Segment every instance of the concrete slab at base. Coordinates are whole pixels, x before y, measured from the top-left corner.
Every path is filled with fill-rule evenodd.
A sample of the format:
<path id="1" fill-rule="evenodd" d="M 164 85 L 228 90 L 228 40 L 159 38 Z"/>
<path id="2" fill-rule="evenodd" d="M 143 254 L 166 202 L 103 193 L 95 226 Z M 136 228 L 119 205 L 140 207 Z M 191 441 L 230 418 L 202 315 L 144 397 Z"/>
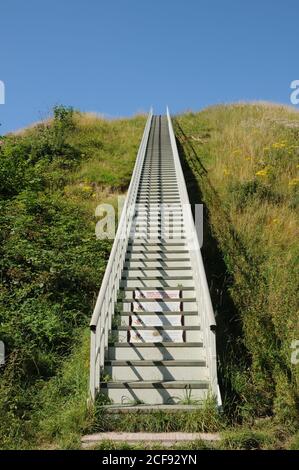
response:
<path id="1" fill-rule="evenodd" d="M 105 441 L 132 443 L 160 443 L 166 445 L 175 445 L 176 443 L 191 442 L 201 440 L 201 441 L 216 442 L 220 440 L 220 435 L 217 433 L 187 433 L 181 432 L 159 433 L 150 433 L 142 432 L 138 433 L 116 432 L 104 432 L 90 435 L 86 435 L 81 438 L 82 447 L 86 448 L 94 446 L 98 443 Z"/>

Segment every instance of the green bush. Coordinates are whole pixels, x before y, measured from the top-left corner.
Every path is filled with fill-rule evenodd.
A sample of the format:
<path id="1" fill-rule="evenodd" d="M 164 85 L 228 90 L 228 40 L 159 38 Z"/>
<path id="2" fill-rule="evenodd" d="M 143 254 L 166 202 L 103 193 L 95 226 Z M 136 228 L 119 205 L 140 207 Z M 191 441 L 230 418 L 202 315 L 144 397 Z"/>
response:
<path id="1" fill-rule="evenodd" d="M 92 180 L 88 192 L 75 190 L 83 188 L 86 181 L 79 175 L 92 157 L 95 174 L 101 170 L 101 160 L 95 158 L 94 149 L 101 150 L 104 144 L 109 147 L 111 140 L 119 138 L 115 130 L 115 124 L 96 119 L 91 144 L 86 134 L 92 125 L 82 126 L 83 117 L 72 109 L 57 105 L 54 109 L 53 118 L 19 134 L 5 136 L 0 143 L 0 277 L 0 337 L 6 347 L 6 366 L 0 370 L 0 448 L 22 448 L 37 447 L 39 439 L 58 440 L 63 447 L 72 447 L 90 417 L 86 406 L 87 390 L 89 336 L 84 333 L 92 311 L 111 248 L 111 241 L 96 240 L 94 232 L 95 226 L 94 208 L 103 196 L 97 189 Z M 135 147 L 141 136 L 144 120 L 140 118 L 124 124 L 136 130 L 131 144 L 125 144 L 130 165 L 126 165 L 128 174 L 132 171 L 135 155 Z"/>

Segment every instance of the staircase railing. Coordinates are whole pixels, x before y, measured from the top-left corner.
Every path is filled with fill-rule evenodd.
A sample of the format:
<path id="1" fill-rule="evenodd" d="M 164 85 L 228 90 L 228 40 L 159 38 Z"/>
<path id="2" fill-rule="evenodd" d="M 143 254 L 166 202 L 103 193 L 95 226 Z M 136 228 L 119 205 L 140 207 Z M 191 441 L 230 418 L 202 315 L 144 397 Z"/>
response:
<path id="1" fill-rule="evenodd" d="M 105 351 L 108 346 L 109 334 L 111 327 L 119 285 L 132 223 L 135 210 L 135 205 L 139 182 L 149 136 L 153 112 L 151 108 L 148 117 L 138 152 L 131 180 L 124 205 L 122 211 L 116 234 L 108 262 L 90 324 L 91 335 L 90 352 L 90 398 L 93 402 L 100 387 L 100 375 L 101 371 L 104 366 L 105 355 Z"/>
<path id="2" fill-rule="evenodd" d="M 216 338 L 215 334 L 216 323 L 205 271 L 197 233 L 193 217 L 184 177 L 177 148 L 176 141 L 168 107 L 167 114 L 170 138 L 175 165 L 178 184 L 183 211 L 184 225 L 190 256 L 194 279 L 198 310 L 198 314 L 200 318 L 201 329 L 203 333 L 203 340 L 206 351 L 208 368 L 212 394 L 216 397 L 218 406 L 221 406 L 221 398 L 218 384 L 217 375 Z"/>

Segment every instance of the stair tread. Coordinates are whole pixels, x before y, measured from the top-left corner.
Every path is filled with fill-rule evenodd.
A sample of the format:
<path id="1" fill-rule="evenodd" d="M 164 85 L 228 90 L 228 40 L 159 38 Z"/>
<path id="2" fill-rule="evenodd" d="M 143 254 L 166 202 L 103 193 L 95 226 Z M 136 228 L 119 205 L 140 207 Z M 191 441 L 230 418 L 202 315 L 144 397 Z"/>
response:
<path id="1" fill-rule="evenodd" d="M 154 267 L 146 266 L 135 266 L 137 267 L 132 266 L 128 269 L 125 265 L 124 270 L 127 271 L 148 270 L 158 270 L 164 272 L 162 271 L 169 270 L 176 270 L 174 269 L 181 270 L 191 270 L 191 263 L 190 265 L 184 266 L 169 266 L 171 267 L 163 266 L 152 266 Z M 183 276 L 179 275 L 180 276 L 174 278 L 180 279 L 184 279 L 187 277 Z M 172 276 L 163 276 L 163 278 L 168 279 L 166 278 L 173 279 L 174 277 Z M 188 276 L 188 280 L 191 277 L 192 279 L 192 276 Z M 140 263 L 143 260 L 139 260 Z M 137 276 L 133 276 L 134 278 Z"/>
<path id="2" fill-rule="evenodd" d="M 141 291 L 149 291 L 156 290 L 160 291 L 169 290 L 195 290 L 195 288 L 191 286 L 182 286 L 181 284 L 176 287 L 169 286 L 146 287 L 148 286 L 136 287 L 122 287 L 118 288 L 121 290 L 136 291 L 134 290 Z M 165 277 L 159 276 L 150 276 L 146 277 L 142 276 L 136 276 L 132 277 L 122 277 L 122 281 L 137 281 L 135 280 L 144 281 L 148 280 L 150 281 L 158 279 L 163 279 L 164 281 L 171 280 L 176 280 L 180 281 L 187 280 L 191 280 L 194 278 L 191 276 L 180 276 L 179 278 L 176 276 L 169 277 L 169 276 Z"/>
<path id="3" fill-rule="evenodd" d="M 145 262 L 149 261 L 150 262 L 154 261 L 155 262 L 174 262 L 178 261 L 180 262 L 184 261 L 189 262 L 190 260 L 190 258 L 181 258 L 165 257 L 157 256 L 153 258 L 138 258 L 126 257 L 125 260 L 127 262 L 139 262 L 137 261 Z M 151 254 L 154 255 L 155 255 L 155 253 Z"/>
<path id="4" fill-rule="evenodd" d="M 141 246 L 156 246 L 154 245 L 163 246 L 186 246 L 186 242 L 180 240 L 180 239 L 176 241 L 175 239 L 171 240 L 164 239 L 160 238 L 154 239 L 143 239 L 139 238 L 139 239 L 131 241 L 128 242 L 128 246 L 140 245 Z"/>
<path id="5" fill-rule="evenodd" d="M 149 331 L 153 329 L 160 330 L 172 330 L 174 331 L 179 330 L 177 331 L 184 330 L 191 330 L 196 331 L 201 329 L 199 325 L 174 325 L 176 326 L 170 325 L 161 325 L 153 326 L 155 325 L 146 326 L 132 325 L 129 325 L 125 326 L 120 326 L 117 328 L 112 330 L 112 332 L 121 331 L 138 330 L 145 331 Z"/>
<path id="6" fill-rule="evenodd" d="M 172 298 L 166 297 L 162 298 L 156 297 L 158 298 L 150 298 L 152 299 L 144 298 L 138 298 L 140 299 L 132 298 L 124 298 L 118 299 L 119 302 L 128 303 L 137 302 L 135 301 L 144 302 L 163 301 L 163 300 L 169 302 L 179 302 L 177 301 L 184 302 L 196 302 L 196 298 L 179 298 L 181 297 Z"/>
<path id="7" fill-rule="evenodd" d="M 144 343 L 144 342 L 137 343 L 121 342 L 115 342 L 111 343 L 112 342 L 108 343 L 108 347 L 133 347 L 131 348 L 138 347 L 185 347 L 195 347 L 193 348 L 199 347 L 203 347 L 203 343 L 201 342 L 148 342 Z"/>
<path id="8" fill-rule="evenodd" d="M 127 253 L 152 253 L 156 254 L 163 253 L 170 253 L 174 254 L 183 253 L 189 253 L 189 251 L 187 250 L 156 250 L 155 252 L 147 251 L 140 249 L 131 249 L 133 250 L 128 250 Z"/>
<path id="9" fill-rule="evenodd" d="M 146 311 L 121 311 L 120 310 L 119 315 L 124 316 L 136 315 L 141 316 L 146 315 L 144 316 L 151 315 L 157 315 L 164 316 L 167 318 L 168 315 L 198 315 L 198 311 L 164 311 L 160 312 Z"/>
<path id="10" fill-rule="evenodd" d="M 170 388 L 175 389 L 177 388 L 184 389 L 189 387 L 194 389 L 199 388 L 209 388 L 209 380 L 190 380 L 186 381 L 166 380 L 141 380 L 139 381 L 118 381 L 104 382 L 100 382 L 102 388 L 125 388 L 129 387 L 134 388 Z"/>
<path id="11" fill-rule="evenodd" d="M 146 360 L 142 359 L 134 360 L 113 360 L 106 359 L 104 364 L 115 366 L 130 365 L 137 366 L 135 365 L 144 366 L 160 365 L 171 366 L 201 366 L 206 365 L 206 361 L 202 360 Z"/>
<path id="12" fill-rule="evenodd" d="M 126 413 L 137 412 L 142 411 L 142 413 L 149 413 L 160 410 L 171 412 L 176 412 L 197 410 L 202 408 L 202 404 L 189 405 L 179 404 L 177 405 L 164 403 L 166 404 L 157 404 L 153 405 L 147 404 L 129 405 L 123 404 L 119 405 L 115 404 L 104 405 L 100 406 L 108 413 L 114 414 L 121 413 Z M 169 433 L 166 434 L 169 435 Z"/>

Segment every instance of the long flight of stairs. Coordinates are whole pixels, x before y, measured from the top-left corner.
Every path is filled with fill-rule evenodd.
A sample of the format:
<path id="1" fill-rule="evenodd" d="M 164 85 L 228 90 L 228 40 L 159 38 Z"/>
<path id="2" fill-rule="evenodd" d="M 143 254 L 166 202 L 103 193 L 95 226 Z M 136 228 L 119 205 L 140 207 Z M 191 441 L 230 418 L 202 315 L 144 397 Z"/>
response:
<path id="1" fill-rule="evenodd" d="M 153 116 L 138 192 L 135 218 L 130 240 L 128 244 L 114 320 L 114 324 L 108 348 L 106 352 L 105 369 L 100 386 L 101 392 L 107 395 L 113 404 L 130 406 L 138 404 L 155 405 L 159 407 L 174 405 L 198 405 L 206 398 L 209 390 L 208 371 L 195 290 L 189 252 L 183 222 L 183 212 L 166 116 Z"/>

